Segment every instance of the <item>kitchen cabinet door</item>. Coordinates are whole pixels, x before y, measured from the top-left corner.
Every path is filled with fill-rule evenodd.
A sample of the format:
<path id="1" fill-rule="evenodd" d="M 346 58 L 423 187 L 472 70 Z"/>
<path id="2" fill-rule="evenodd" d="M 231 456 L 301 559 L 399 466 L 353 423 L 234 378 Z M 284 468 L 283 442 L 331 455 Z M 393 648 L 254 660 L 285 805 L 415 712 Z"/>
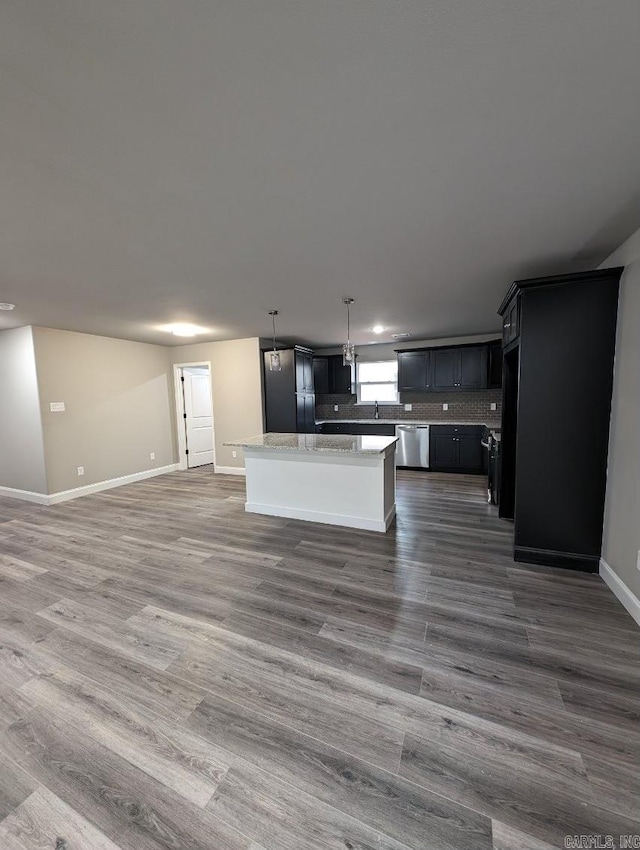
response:
<path id="1" fill-rule="evenodd" d="M 432 350 L 432 371 L 433 377 L 432 386 L 434 390 L 446 390 L 456 387 L 458 383 L 459 365 L 459 350 L 454 348 L 443 348 Z"/>
<path id="2" fill-rule="evenodd" d="M 329 357 L 313 357 L 314 392 L 317 394 L 328 394 L 330 390 L 329 374 L 330 366 Z"/>
<path id="3" fill-rule="evenodd" d="M 316 429 L 315 414 L 315 395 L 311 394 L 306 394 L 304 397 L 304 433 L 315 433 Z"/>
<path id="4" fill-rule="evenodd" d="M 478 435 L 462 434 L 455 438 L 457 445 L 458 461 L 456 465 L 465 471 L 474 471 L 481 472 L 484 467 L 484 451 Z"/>
<path id="5" fill-rule="evenodd" d="M 479 346 L 477 347 L 459 348 L 457 353 L 459 358 L 458 365 L 458 371 L 455 385 L 460 388 L 465 389 L 478 389 L 487 387 L 486 360 L 486 355 L 487 351 L 486 346 Z"/>
<path id="6" fill-rule="evenodd" d="M 398 387 L 400 392 L 408 392 L 423 391 L 430 388 L 430 352 L 426 350 L 418 351 L 398 352 Z"/>
<path id="7" fill-rule="evenodd" d="M 430 444 L 430 454 L 429 465 L 431 469 L 435 469 L 444 468 L 448 469 L 455 468 L 458 464 L 456 437 L 450 434 L 434 433 L 432 429 Z"/>
<path id="8" fill-rule="evenodd" d="M 503 357 L 502 348 L 502 344 L 499 339 L 489 344 L 487 355 L 488 359 L 488 380 L 487 384 L 488 388 L 501 388 L 502 384 Z"/>
<path id="9" fill-rule="evenodd" d="M 337 394 L 351 394 L 355 391 L 354 386 L 354 367 L 344 365 L 342 355 L 333 355 L 328 358 L 329 364 L 329 392 Z"/>

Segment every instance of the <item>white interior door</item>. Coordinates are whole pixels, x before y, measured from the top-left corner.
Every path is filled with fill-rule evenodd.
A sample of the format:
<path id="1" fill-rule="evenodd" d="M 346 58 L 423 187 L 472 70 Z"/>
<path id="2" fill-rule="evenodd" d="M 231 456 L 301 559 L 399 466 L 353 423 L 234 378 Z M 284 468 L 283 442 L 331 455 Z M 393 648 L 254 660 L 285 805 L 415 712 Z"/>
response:
<path id="1" fill-rule="evenodd" d="M 214 463 L 214 443 L 211 380 L 208 367 L 183 367 L 182 374 L 184 395 L 185 419 L 185 427 L 187 450 L 187 466 L 190 468 Z"/>

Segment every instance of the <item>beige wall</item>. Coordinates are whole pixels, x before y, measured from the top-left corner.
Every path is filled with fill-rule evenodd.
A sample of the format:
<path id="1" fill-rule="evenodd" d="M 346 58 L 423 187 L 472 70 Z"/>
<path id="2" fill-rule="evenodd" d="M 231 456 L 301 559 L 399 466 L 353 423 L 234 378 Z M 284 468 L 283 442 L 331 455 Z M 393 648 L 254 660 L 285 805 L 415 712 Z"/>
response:
<path id="1" fill-rule="evenodd" d="M 42 428 L 40 414 L 32 331 L 29 326 L 0 332 L 0 486 L 44 495 L 47 491 Z"/>
<path id="2" fill-rule="evenodd" d="M 263 432 L 264 425 L 262 391 L 262 365 L 259 338 L 249 338 L 229 341 L 191 344 L 170 349 L 170 356 L 173 364 L 211 361 L 214 423 L 215 457 L 216 466 L 241 468 L 245 465 L 241 450 L 237 450 L 237 457 L 233 458 L 231 448 L 224 446 L 226 441 Z"/>
<path id="3" fill-rule="evenodd" d="M 52 329 L 33 328 L 35 355 L 40 398 L 48 488 L 47 493 L 54 493 L 168 465 L 175 462 L 175 441 L 169 351 L 166 347 Z M 51 413 L 49 407 L 50 402 L 65 402 L 65 413 Z M 77 466 L 84 466 L 85 476 L 78 477 Z"/>
<path id="4" fill-rule="evenodd" d="M 640 229 L 602 264 L 602 268 L 624 265 L 625 269 L 621 280 L 610 437 L 603 549 L 603 559 L 636 597 L 640 599 L 640 572 L 636 567 L 640 542 Z"/>

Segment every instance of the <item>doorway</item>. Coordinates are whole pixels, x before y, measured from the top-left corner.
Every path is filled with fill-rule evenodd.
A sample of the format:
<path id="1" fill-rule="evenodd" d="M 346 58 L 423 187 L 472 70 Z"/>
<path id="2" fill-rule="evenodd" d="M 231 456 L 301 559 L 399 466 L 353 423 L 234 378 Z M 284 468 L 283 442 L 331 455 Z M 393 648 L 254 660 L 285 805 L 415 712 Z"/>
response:
<path id="1" fill-rule="evenodd" d="M 190 363 L 174 365 L 178 435 L 179 463 L 181 470 L 215 463 L 214 444 L 214 429 L 210 363 Z"/>

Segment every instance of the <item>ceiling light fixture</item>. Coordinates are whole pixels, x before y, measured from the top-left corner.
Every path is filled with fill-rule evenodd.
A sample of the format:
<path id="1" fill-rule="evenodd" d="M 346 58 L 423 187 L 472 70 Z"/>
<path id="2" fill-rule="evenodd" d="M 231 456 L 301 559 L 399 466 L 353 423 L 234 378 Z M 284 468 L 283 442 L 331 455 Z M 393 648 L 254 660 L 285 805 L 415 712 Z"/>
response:
<path id="1" fill-rule="evenodd" d="M 276 318 L 279 314 L 279 310 L 272 310 L 268 312 L 272 318 L 273 340 L 273 349 L 270 353 L 269 360 L 269 367 L 270 371 L 281 371 L 282 367 L 280 354 L 277 350 L 276 345 Z"/>
<path id="2" fill-rule="evenodd" d="M 166 331 L 171 333 L 176 336 L 183 337 L 192 337 L 205 332 L 205 329 L 188 323 L 177 323 L 168 325 L 163 328 Z"/>
<path id="3" fill-rule="evenodd" d="M 342 346 L 343 350 L 343 364 L 349 366 L 355 362 L 355 346 L 350 340 L 350 306 L 354 303 L 354 299 L 349 297 L 342 298 L 342 300 L 347 310 L 347 342 Z"/>
<path id="4" fill-rule="evenodd" d="M 372 331 L 372 332 L 376 334 L 380 334 L 384 332 L 385 329 L 384 326 L 378 324 L 378 325 L 373 326 Z"/>
<path id="5" fill-rule="evenodd" d="M 14 310 L 16 305 L 11 303 L 5 302 L 0 302 L 0 310 L 5 311 L 10 311 Z"/>

